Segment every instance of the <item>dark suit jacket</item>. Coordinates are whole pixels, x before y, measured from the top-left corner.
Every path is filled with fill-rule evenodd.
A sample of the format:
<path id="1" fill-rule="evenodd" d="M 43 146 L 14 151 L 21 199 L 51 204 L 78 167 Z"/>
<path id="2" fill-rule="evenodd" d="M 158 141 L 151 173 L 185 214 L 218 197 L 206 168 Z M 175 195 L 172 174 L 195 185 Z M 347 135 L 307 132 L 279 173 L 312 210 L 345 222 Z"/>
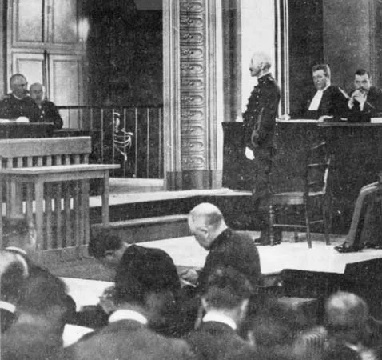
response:
<path id="1" fill-rule="evenodd" d="M 205 264 L 198 277 L 198 292 L 203 292 L 207 286 L 208 278 L 214 269 L 219 266 L 231 266 L 246 276 L 251 283 L 255 288 L 259 285 L 261 274 L 261 269 L 260 260 L 257 248 L 250 236 L 232 230 L 228 228 L 219 235 L 212 243 L 209 250 L 209 253 L 206 258 Z"/>
<path id="2" fill-rule="evenodd" d="M 246 110 L 243 114 L 245 133 L 245 145 L 252 149 L 253 145 L 251 141 L 252 131 L 256 129 L 259 136 L 256 145 L 264 148 L 273 146 L 273 138 L 279 101 L 280 101 L 280 89 L 270 73 L 258 79 L 258 83 L 254 88 L 249 98 Z"/>
<path id="3" fill-rule="evenodd" d="M 321 116 L 326 115 L 332 116 L 336 118 L 346 117 L 348 112 L 348 100 L 345 96 L 341 91 L 339 87 L 331 85 L 324 91 L 319 107 L 317 111 L 308 110 L 308 109 L 313 98 L 317 91 L 315 90 L 309 93 L 306 97 L 306 101 L 301 110 L 301 115 L 308 118 L 317 119 Z"/>
<path id="4" fill-rule="evenodd" d="M 197 359 L 204 360 L 216 360 L 252 358 L 255 359 L 255 356 L 251 357 L 248 355 L 256 354 L 254 348 L 245 341 L 230 327 L 224 323 L 214 322 L 207 322 L 201 324 L 200 328 L 190 333 L 185 339 L 190 345 L 192 349 L 197 356 Z M 236 354 L 240 354 L 240 357 L 236 357 Z"/>
<path id="5" fill-rule="evenodd" d="M 54 124 L 54 128 L 57 129 L 61 129 L 63 125 L 63 122 L 61 117 L 54 103 L 46 100 L 42 102 L 42 106 L 40 110 L 40 121 L 43 122 L 53 122 Z"/>
<path id="6" fill-rule="evenodd" d="M 38 107 L 34 101 L 28 96 L 22 99 L 16 99 L 11 93 L 8 97 L 0 101 L 0 118 L 10 119 L 14 119 L 20 117 L 26 117 L 32 122 L 40 122 L 40 112 Z"/>
<path id="7" fill-rule="evenodd" d="M 1 360 L 42 360 L 55 360 L 58 352 L 61 350 L 62 344 L 62 332 L 56 330 L 54 331 L 46 327 L 46 323 L 39 323 L 37 320 L 36 323 L 15 323 L 5 332 L 1 338 Z"/>
<path id="8" fill-rule="evenodd" d="M 373 86 L 371 86 L 368 92 L 367 99 L 361 112 L 360 107 L 360 102 L 354 101 L 353 107 L 349 111 L 348 115 L 349 121 L 358 122 L 365 122 L 370 121 L 370 118 L 376 116 L 377 114 L 382 112 L 382 90 L 379 89 Z"/>
<path id="9" fill-rule="evenodd" d="M 92 360 L 117 359 L 121 360 L 125 359 L 133 360 L 180 359 L 193 359 L 194 355 L 185 341 L 167 338 L 157 334 L 138 322 L 131 320 L 122 320 L 110 324 L 102 329 L 93 333 L 86 335 L 77 343 L 65 349 L 62 353 L 59 359 L 73 359 Z"/>

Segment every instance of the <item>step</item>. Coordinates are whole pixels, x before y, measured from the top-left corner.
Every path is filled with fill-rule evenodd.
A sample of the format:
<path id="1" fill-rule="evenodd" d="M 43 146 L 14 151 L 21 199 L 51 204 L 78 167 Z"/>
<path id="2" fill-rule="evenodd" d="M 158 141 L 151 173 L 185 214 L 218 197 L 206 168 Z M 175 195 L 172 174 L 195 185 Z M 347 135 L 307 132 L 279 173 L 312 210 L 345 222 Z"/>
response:
<path id="1" fill-rule="evenodd" d="M 145 193 L 150 192 L 161 191 L 165 190 L 164 179 L 154 179 L 132 178 L 109 178 L 110 194 L 139 193 Z"/>
<path id="2" fill-rule="evenodd" d="M 132 219 L 123 221 L 109 223 L 109 225 L 95 224 L 91 225 L 91 236 L 96 236 L 101 231 L 107 230 L 111 234 L 118 236 L 126 242 L 131 243 L 146 242 L 174 238 L 184 237 L 190 235 L 188 224 L 188 214 L 178 214 L 176 215 L 170 215 L 147 218 Z"/>

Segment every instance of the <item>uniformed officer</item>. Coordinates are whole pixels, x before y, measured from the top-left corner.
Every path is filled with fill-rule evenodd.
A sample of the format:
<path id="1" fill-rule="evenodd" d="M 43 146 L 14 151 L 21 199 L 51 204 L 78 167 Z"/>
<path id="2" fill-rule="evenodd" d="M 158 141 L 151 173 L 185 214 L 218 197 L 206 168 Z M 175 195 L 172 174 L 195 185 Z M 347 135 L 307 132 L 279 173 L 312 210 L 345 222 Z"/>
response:
<path id="1" fill-rule="evenodd" d="M 246 110 L 243 114 L 245 133 L 245 141 L 246 153 L 253 151 L 253 185 L 252 189 L 255 206 L 259 207 L 260 201 L 264 201 L 263 205 L 266 205 L 266 201 L 269 197 L 269 178 L 272 162 L 274 132 L 279 101 L 280 101 L 280 90 L 270 71 L 271 63 L 270 57 L 263 53 L 254 53 L 251 59 L 249 70 L 252 77 L 256 77 L 258 81 L 249 98 Z M 262 241 L 267 242 L 268 240 L 262 231 Z M 267 228 L 267 220 L 263 220 L 263 225 Z"/>

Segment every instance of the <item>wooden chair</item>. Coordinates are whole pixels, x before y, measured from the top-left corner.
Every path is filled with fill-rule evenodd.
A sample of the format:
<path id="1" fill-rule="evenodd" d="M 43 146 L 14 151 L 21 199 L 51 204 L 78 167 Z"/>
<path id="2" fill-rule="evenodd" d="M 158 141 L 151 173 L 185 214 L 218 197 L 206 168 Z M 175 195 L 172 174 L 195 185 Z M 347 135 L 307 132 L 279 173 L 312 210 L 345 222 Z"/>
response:
<path id="1" fill-rule="evenodd" d="M 305 230 L 309 249 L 312 247 L 311 232 L 312 225 L 320 224 L 324 226 L 324 231 L 326 244 L 330 246 L 329 229 L 331 221 L 330 210 L 331 198 L 328 183 L 331 159 L 327 151 L 326 142 L 322 142 L 315 146 L 311 147 L 307 153 L 305 170 L 303 176 L 303 189 L 296 189 L 299 191 L 291 191 L 276 193 L 271 190 L 271 196 L 269 208 L 269 223 L 270 241 L 273 245 L 274 237 L 274 228 L 294 229 L 294 239 L 298 240 L 298 230 Z M 285 221 L 287 217 L 284 215 L 283 221 L 278 221 L 282 210 L 293 210 L 293 217 L 296 218 L 303 214 L 303 220 L 295 221 Z M 319 211 L 319 215 L 314 213 Z"/>

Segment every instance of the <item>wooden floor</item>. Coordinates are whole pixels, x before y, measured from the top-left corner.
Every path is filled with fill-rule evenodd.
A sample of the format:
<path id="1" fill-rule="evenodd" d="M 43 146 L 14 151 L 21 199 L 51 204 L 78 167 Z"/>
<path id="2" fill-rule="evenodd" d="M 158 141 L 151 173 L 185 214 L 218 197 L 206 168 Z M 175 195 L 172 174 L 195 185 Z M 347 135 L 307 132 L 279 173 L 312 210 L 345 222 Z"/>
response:
<path id="1" fill-rule="evenodd" d="M 382 250 L 364 250 L 356 253 L 342 254 L 337 253 L 332 247 L 344 240 L 340 237 L 332 238 L 332 245 L 327 247 L 323 241 L 313 241 L 313 249 L 308 249 L 307 242 L 302 242 L 294 243 L 286 241 L 279 245 L 275 246 L 258 246 L 261 263 L 262 273 L 266 275 L 279 273 L 282 269 L 291 269 L 316 271 L 343 274 L 346 264 L 368 260 L 374 258 L 382 258 Z M 177 266 L 186 267 L 203 267 L 207 252 L 197 244 L 196 240 L 192 237 L 185 237 L 183 238 L 176 238 L 144 243 L 139 243 L 139 245 L 158 248 L 165 250 L 173 259 Z M 94 304 L 98 303 L 98 298 L 106 287 L 110 286 L 112 282 L 89 280 L 74 278 L 65 278 L 70 293 L 76 301 L 78 307 Z"/>

